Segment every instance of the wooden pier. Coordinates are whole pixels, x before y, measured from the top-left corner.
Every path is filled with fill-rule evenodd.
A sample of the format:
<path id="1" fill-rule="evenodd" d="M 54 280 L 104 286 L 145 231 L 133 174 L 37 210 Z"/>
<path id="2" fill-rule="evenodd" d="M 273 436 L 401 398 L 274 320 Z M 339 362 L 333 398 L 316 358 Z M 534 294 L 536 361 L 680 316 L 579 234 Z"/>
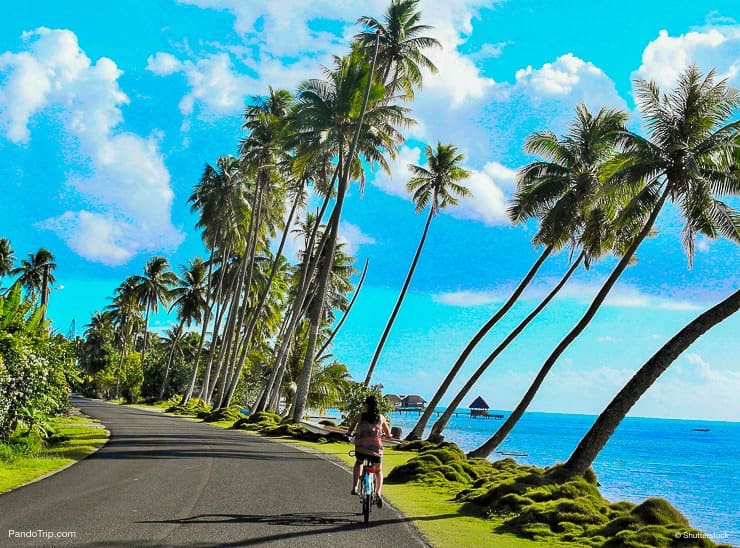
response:
<path id="1" fill-rule="evenodd" d="M 504 416 L 503 414 L 477 413 L 473 413 L 469 411 L 455 411 L 452 416 L 465 416 L 475 418 L 486 418 L 484 419 L 492 418 L 501 420 Z M 405 407 L 395 408 L 393 412 L 404 413 L 416 413 L 420 415 L 426 409 L 421 407 Z M 445 412 L 436 410 L 432 412 L 433 416 L 440 416 Z"/>

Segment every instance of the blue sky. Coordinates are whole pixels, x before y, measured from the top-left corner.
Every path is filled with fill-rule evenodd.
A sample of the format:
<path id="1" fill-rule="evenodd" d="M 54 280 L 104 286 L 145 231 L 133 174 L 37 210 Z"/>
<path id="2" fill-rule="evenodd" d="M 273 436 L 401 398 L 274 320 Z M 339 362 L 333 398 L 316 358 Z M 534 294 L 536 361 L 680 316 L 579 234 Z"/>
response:
<path id="1" fill-rule="evenodd" d="M 237 150 L 241 111 L 252 96 L 266 93 L 268 85 L 294 90 L 304 78 L 317 77 L 332 55 L 345 52 L 359 15 L 382 16 L 386 1 L 356 1 L 340 7 L 331 1 L 131 0 L 97 4 L 76 0 L 65 2 L 33 2 L 5 12 L 0 23 L 0 177 L 4 194 L 0 235 L 10 239 L 19 259 L 43 246 L 57 256 L 57 288 L 51 296 L 50 314 L 56 328 L 66 333 L 73 318 L 80 332 L 93 312 L 106 306 L 114 288 L 129 274 L 140 272 L 150 255 L 165 254 L 175 267 L 204 252 L 186 201 L 206 162 Z M 439 140 L 456 144 L 465 153 L 473 197 L 435 219 L 407 299 L 378 366 L 375 379 L 389 391 L 429 396 L 471 335 L 493 313 L 538 255 L 529 242 L 534 226 L 511 226 L 504 216 L 515 170 L 530 160 L 521 150 L 525 136 L 540 129 L 564 130 L 580 101 L 593 109 L 604 105 L 629 110 L 635 130 L 640 128 L 632 96 L 632 79 L 649 78 L 668 88 L 686 63 L 695 62 L 704 70 L 714 67 L 736 87 L 740 86 L 740 9 L 732 1 L 510 2 L 455 0 L 421 3 L 424 16 L 445 49 L 429 53 L 441 71 L 427 78 L 412 107 L 419 124 L 410 132 L 390 175 L 371 174 L 363 196 L 352 188 L 341 231 L 359 264 L 371 260 L 366 284 L 335 345 L 335 354 L 361 380 L 407 269 L 423 225 L 404 191 L 407 162 L 420 163 L 423 145 Z M 562 357 L 532 405 L 534 411 L 598 413 L 635 370 L 674 333 L 703 310 L 738 288 L 740 253 L 730 242 L 700 239 L 693 268 L 689 271 L 679 238 L 681 218 L 669 207 L 658 220 L 659 235 L 638 250 L 639 263 L 627 271 L 593 324 Z M 732 318 L 697 341 L 634 408 L 635 415 L 740 420 L 739 318 Z M 480 380 L 469 400 L 481 393 L 495 408 L 512 409 L 546 356 L 578 318 L 615 261 L 608 258 L 588 272 L 578 272 L 570 286 Z M 463 372 L 468 374 L 566 269 L 567 256 L 550 259 L 520 304 L 469 360 Z M 167 327 L 168 317 L 159 315 L 156 327 Z"/>

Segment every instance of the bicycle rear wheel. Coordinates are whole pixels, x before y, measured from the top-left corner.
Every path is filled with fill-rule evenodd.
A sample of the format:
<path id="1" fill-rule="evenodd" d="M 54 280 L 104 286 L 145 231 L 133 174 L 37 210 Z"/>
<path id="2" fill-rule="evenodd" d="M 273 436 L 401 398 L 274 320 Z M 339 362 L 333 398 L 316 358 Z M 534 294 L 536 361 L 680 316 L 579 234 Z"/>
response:
<path id="1" fill-rule="evenodd" d="M 368 523 L 369 519 L 371 504 L 371 494 L 365 494 L 362 499 L 362 507 L 364 523 Z"/>

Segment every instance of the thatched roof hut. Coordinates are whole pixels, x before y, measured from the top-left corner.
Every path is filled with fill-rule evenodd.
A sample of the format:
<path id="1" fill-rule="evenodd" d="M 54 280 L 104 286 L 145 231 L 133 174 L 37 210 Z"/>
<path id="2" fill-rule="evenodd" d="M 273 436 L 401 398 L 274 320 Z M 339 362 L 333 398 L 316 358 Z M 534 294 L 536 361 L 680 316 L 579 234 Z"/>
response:
<path id="1" fill-rule="evenodd" d="M 421 396 L 417 395 L 408 395 L 403 398 L 402 401 L 401 407 L 406 408 L 422 408 L 427 402 Z"/>
<path id="2" fill-rule="evenodd" d="M 471 417 L 482 416 L 487 416 L 488 414 L 489 406 L 481 396 L 478 396 L 469 406 Z"/>

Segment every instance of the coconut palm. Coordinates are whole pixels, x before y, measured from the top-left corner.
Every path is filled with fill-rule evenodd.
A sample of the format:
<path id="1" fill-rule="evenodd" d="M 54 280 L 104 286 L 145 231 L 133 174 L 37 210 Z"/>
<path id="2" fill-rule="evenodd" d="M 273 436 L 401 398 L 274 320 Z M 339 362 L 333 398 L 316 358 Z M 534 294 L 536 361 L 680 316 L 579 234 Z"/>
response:
<path id="1" fill-rule="evenodd" d="M 561 139 L 551 132 L 536 132 L 526 140 L 525 149 L 530 154 L 540 155 L 545 159 L 532 162 L 517 173 L 517 189 L 508 212 L 513 222 L 522 223 L 532 218 L 540 219 L 539 228 L 532 241 L 535 246 L 545 245 L 544 250 L 515 289 L 509 298 L 477 332 L 462 351 L 407 438 L 420 439 L 432 414 L 472 351 L 485 336 L 512 307 L 550 254 L 567 246 L 575 247 L 583 245 L 589 249 L 585 259 L 588 267 L 592 256 L 599 257 L 605 239 L 600 229 L 604 205 L 609 209 L 609 193 L 604 193 L 599 178 L 599 171 L 605 162 L 613 157 L 615 143 L 626 119 L 626 114 L 616 110 L 602 109 L 594 115 L 581 104 L 576 110 L 576 117 L 565 137 Z M 579 244 L 580 240 L 592 240 L 588 243 Z"/>
<path id="2" fill-rule="evenodd" d="M 191 205 L 191 211 L 200 213 L 196 226 L 203 229 L 202 239 L 211 252 L 208 262 L 208 304 L 202 326 L 200 346 L 195 358 L 188 388 L 182 399 L 183 404 L 192 396 L 197 376 L 201 353 L 206 342 L 206 331 L 215 308 L 215 319 L 211 341 L 215 341 L 219 335 L 224 312 L 228 309 L 226 305 L 229 293 L 224 286 L 224 274 L 234 249 L 240 249 L 244 244 L 242 233 L 243 220 L 249 208 L 249 203 L 240 160 L 232 156 L 222 156 L 217 159 L 216 167 L 207 164 L 199 182 L 194 188 L 188 201 Z M 210 374 L 215 354 L 216 344 L 211 344 L 200 393 L 201 397 L 210 392 Z M 217 275 L 213 276 L 213 267 L 217 264 L 221 265 Z"/>
<path id="3" fill-rule="evenodd" d="M 294 409 L 294 420 L 298 420 L 305 407 L 318 332 L 323 314 L 322 308 L 337 242 L 339 222 L 350 177 L 362 177 L 361 157 L 370 165 L 379 165 L 387 171 L 389 167 L 384 155 L 395 156 L 398 145 L 403 139 L 396 127 L 412 123 L 406 116 L 407 109 L 387 103 L 383 84 L 376 84 L 373 79 L 375 58 L 369 66 L 358 50 L 343 58 L 336 58 L 334 70 L 326 70 L 327 80 L 310 80 L 301 85 L 295 119 L 298 136 L 302 141 L 301 154 L 325 156 L 327 150 L 337 156 L 337 193 L 334 208 L 324 236 L 328 261 L 322 261 L 317 277 L 321 306 L 316 307 L 312 318 L 306 362 L 298 387 Z M 304 278 L 304 285 L 312 276 Z"/>
<path id="4" fill-rule="evenodd" d="M 296 211 L 305 201 L 305 178 L 300 176 L 293 178 L 287 188 L 282 184 L 282 172 L 290 172 L 284 167 L 290 165 L 291 158 L 288 153 L 290 138 L 289 123 L 293 100 L 289 92 L 270 88 L 268 98 L 256 98 L 251 106 L 245 110 L 243 127 L 251 132 L 241 143 L 241 158 L 248 170 L 256 175 L 260 199 L 252 209 L 254 221 L 250 220 L 253 233 L 249 239 L 255 243 L 251 250 L 252 260 L 249 265 L 245 283 L 246 289 L 251 286 L 254 273 L 257 241 L 261 232 L 267 227 L 270 235 L 274 235 L 274 228 L 284 217 L 284 195 L 286 191 L 292 196 L 292 205 L 287 219 L 283 224 L 282 236 L 277 251 L 273 256 L 272 267 L 266 283 L 261 286 L 262 291 L 255 305 L 243 307 L 243 315 L 249 313 L 250 319 L 238 344 L 234 348 L 234 358 L 239 353 L 240 357 L 228 376 L 223 378 L 225 383 L 222 401 L 229 405 L 242 372 L 256 326 L 267 300 L 272 283 L 275 278 L 291 222 Z M 236 333 L 242 333 L 241 321 Z M 267 249 L 269 245 L 265 241 L 262 246 Z M 263 212 L 267 215 L 262 219 Z"/>
<path id="5" fill-rule="evenodd" d="M 426 69 L 433 73 L 437 73 L 437 68 L 424 53 L 425 49 L 442 47 L 440 42 L 434 38 L 421 35 L 433 28 L 427 25 L 419 24 L 421 12 L 417 10 L 419 0 L 393 0 L 386 13 L 383 22 L 371 17 L 361 17 L 357 22 L 368 29 L 356 35 L 355 39 L 368 53 L 372 53 L 377 35 L 379 39 L 377 69 L 380 81 L 387 85 L 389 94 L 393 95 L 401 89 L 409 100 L 414 97 L 414 88 L 420 88 L 422 83 L 422 69 Z"/>
<path id="6" fill-rule="evenodd" d="M 161 256 L 154 256 L 146 263 L 143 276 L 137 275 L 131 277 L 137 294 L 145 312 L 144 331 L 144 339 L 141 356 L 141 362 L 143 367 L 147 349 L 150 312 L 157 312 L 160 304 L 166 306 L 171 297 L 171 287 L 177 283 L 177 276 L 169 268 L 169 264 L 166 258 Z"/>
<path id="7" fill-rule="evenodd" d="M 740 243 L 740 215 L 716 196 L 740 194 L 740 179 L 737 168 L 736 143 L 740 134 L 740 121 L 726 123 L 740 103 L 738 91 L 727 86 L 726 80 L 715 82 L 714 70 L 703 77 L 695 66 L 691 66 L 680 75 L 675 89 L 670 94 L 662 94 L 656 83 L 639 80 L 635 83 L 636 98 L 650 137 L 644 138 L 625 130 L 621 134 L 623 152 L 611 165 L 611 184 L 617 188 L 628 187 L 639 180 L 644 188 L 626 209 L 638 209 L 650 214 L 633 241 L 599 291 L 582 318 L 558 345 L 545 362 L 521 401 L 493 437 L 469 454 L 476 457 L 486 457 L 502 442 L 524 413 L 547 375 L 559 357 L 588 325 L 642 242 L 650 233 L 656 220 L 666 201 L 670 200 L 677 206 L 685 221 L 680 237 L 691 266 L 696 232 L 713 239 L 721 235 Z M 634 215 L 619 228 L 624 233 L 635 233 L 635 224 L 642 215 Z"/>
<path id="8" fill-rule="evenodd" d="M 18 282 L 30 292 L 34 295 L 40 294 L 41 298 L 42 316 L 42 322 L 45 317 L 46 309 L 52 284 L 56 281 L 53 272 L 57 265 L 54 262 L 54 257 L 52 253 L 44 248 L 40 248 L 35 254 L 29 254 L 27 259 L 23 259 L 20 266 L 12 270 L 12 275 L 19 275 Z"/>
<path id="9" fill-rule="evenodd" d="M 458 183 L 469 176 L 469 172 L 459 165 L 465 158 L 454 145 L 438 142 L 435 150 L 429 145 L 424 149 L 428 167 L 410 164 L 409 167 L 414 175 L 407 185 L 407 190 L 413 193 L 412 199 L 415 204 L 417 214 L 429 206 L 429 210 L 424 228 L 418 245 L 400 293 L 375 350 L 364 381 L 365 387 L 369 386 L 371 378 L 387 338 L 402 304 L 412 278 L 428 233 L 431 222 L 441 209 L 449 205 L 455 205 L 459 202 L 456 196 L 467 197 L 470 193 L 467 188 Z"/>
<path id="10" fill-rule="evenodd" d="M 179 337 L 172 339 L 177 344 L 185 326 L 190 327 L 193 321 L 200 322 L 204 315 L 207 304 L 207 271 L 206 266 L 202 259 L 196 257 L 188 262 L 187 266 L 181 267 L 181 277 L 178 277 L 174 287 L 171 292 L 172 304 L 169 310 L 176 309 L 179 322 L 173 333 L 177 333 Z M 171 366 L 176 344 L 173 344 L 169 353 L 160 394 L 160 400 L 163 399 L 169 372 Z M 197 368 L 197 362 L 193 367 Z"/>
<path id="11" fill-rule="evenodd" d="M 584 475 L 626 415 L 641 397 L 668 368 L 688 347 L 708 330 L 737 312 L 740 307 L 740 291 L 735 291 L 732 295 L 691 321 L 646 362 L 616 396 L 599 416 L 589 431 L 582 439 L 574 452 L 562 468 L 566 475 Z"/>

